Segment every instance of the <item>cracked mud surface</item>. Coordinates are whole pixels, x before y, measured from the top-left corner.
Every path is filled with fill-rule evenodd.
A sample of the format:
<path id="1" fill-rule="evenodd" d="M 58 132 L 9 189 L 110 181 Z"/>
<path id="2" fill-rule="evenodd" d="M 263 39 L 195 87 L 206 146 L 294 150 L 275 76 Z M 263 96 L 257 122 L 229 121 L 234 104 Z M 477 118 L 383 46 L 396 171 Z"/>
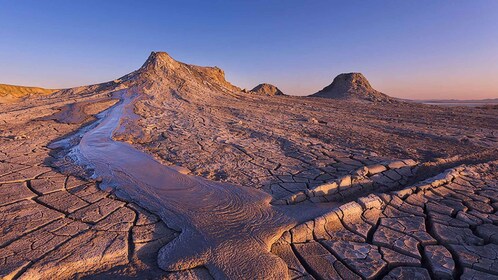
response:
<path id="1" fill-rule="evenodd" d="M 41 112 L 35 108 L 20 111 L 8 125 L 3 124 L 1 137 L 0 168 L 0 247 L 1 256 L 0 279 L 71 279 L 76 278 L 105 279 L 112 275 L 155 279 L 162 278 L 210 278 L 209 273 L 202 268 L 176 273 L 167 273 L 157 267 L 157 255 L 160 248 L 174 239 L 179 233 L 169 228 L 155 215 L 133 203 L 120 200 L 111 194 L 100 189 L 97 182 L 62 174 L 54 170 L 49 163 L 53 158 L 47 146 L 52 141 L 72 131 L 77 130 L 80 125 L 59 123 L 51 120 L 40 121 L 34 120 L 48 112 Z M 93 103 L 92 113 L 100 112 L 109 106 L 109 102 Z M 11 116 L 12 112 L 1 116 Z"/>
<path id="2" fill-rule="evenodd" d="M 471 108 L 444 108 L 412 104 L 353 103 L 315 98 L 245 95 L 221 81 L 207 70 L 198 73 L 209 85 L 198 81 L 195 67 L 181 73 L 178 61 L 159 61 L 160 67 L 144 65 L 145 70 L 115 82 L 61 91 L 49 96 L 0 105 L 0 271 L 0 278 L 11 279 L 107 279 L 111 277 L 150 279 L 207 279 L 221 277 L 205 265 L 178 271 L 164 271 L 158 264 L 160 248 L 177 242 L 184 232 L 167 226 L 173 222 L 146 209 L 131 200 L 119 198 L 113 189 L 100 190 L 101 181 L 75 175 L 88 175 L 61 151 L 47 148 L 55 142 L 64 138 L 76 146 L 80 138 L 71 136 L 96 120 L 96 115 L 116 103 L 111 93 L 128 88 L 143 95 L 134 107 L 136 117 L 122 122 L 113 139 L 127 142 L 173 168 L 211 180 L 260 190 L 269 198 L 264 207 L 321 210 L 300 222 L 287 225 L 265 250 L 283 264 L 284 275 L 291 279 L 498 279 L 498 222 L 497 111 Z M 231 239 L 225 244 L 229 254 L 235 254 L 248 243 Z M 176 69 L 175 75 L 163 69 Z"/>
<path id="3" fill-rule="evenodd" d="M 498 275 L 498 243 L 496 239 L 498 215 L 496 215 L 498 187 L 496 181 L 498 174 L 497 161 L 470 167 L 463 166 L 448 170 L 439 175 L 399 191 L 362 197 L 341 206 L 337 209 L 300 225 L 283 234 L 282 238 L 273 245 L 272 252 L 286 260 L 292 279 L 411 279 L 496 279 Z"/>

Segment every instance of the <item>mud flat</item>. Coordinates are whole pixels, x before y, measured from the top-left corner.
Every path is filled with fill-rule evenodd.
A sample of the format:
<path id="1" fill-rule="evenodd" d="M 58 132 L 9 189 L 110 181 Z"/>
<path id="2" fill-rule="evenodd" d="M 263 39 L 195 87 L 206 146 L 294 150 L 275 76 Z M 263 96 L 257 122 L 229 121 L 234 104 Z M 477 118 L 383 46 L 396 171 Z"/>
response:
<path id="1" fill-rule="evenodd" d="M 93 171 L 93 177 L 102 181 L 101 188 L 109 189 L 121 198 L 135 203 L 159 216 L 169 227 L 181 232 L 178 238 L 160 250 L 158 260 L 160 267 L 166 270 L 182 270 L 205 265 L 215 278 L 249 278 L 254 279 L 285 278 L 288 273 L 284 262 L 269 252 L 272 243 L 292 226 L 320 213 L 315 209 L 308 207 L 307 211 L 285 210 L 285 208 L 295 208 L 300 206 L 277 207 L 270 205 L 271 196 L 261 190 L 207 180 L 203 178 L 179 173 L 177 169 L 162 165 L 151 157 L 129 144 L 112 140 L 112 135 L 127 114 L 133 114 L 133 94 L 124 90 L 116 93 L 122 95 L 121 100 L 117 105 L 102 114 L 99 124 L 94 128 L 83 132 L 79 144 L 71 149 L 70 156 L 75 159 L 75 163 Z M 322 207 L 318 210 L 322 212 L 327 208 Z"/>
<path id="2" fill-rule="evenodd" d="M 497 115 L 495 110 L 474 108 L 453 108 L 391 102 L 282 96 L 266 96 L 246 93 L 226 81 L 220 68 L 189 65 L 176 61 L 164 53 L 153 53 L 140 69 L 112 82 L 66 90 L 0 105 L 0 250 L 1 256 L 0 277 L 8 279 L 136 277 L 158 279 L 265 279 L 269 278 L 290 279 L 493 279 L 498 277 L 498 244 L 495 237 L 498 225 Z"/>

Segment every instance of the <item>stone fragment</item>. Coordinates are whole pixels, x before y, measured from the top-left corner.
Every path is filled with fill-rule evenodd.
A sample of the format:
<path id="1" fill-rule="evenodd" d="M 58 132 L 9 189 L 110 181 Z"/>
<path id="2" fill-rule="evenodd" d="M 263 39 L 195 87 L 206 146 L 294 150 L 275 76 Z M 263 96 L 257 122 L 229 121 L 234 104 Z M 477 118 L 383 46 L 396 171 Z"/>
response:
<path id="1" fill-rule="evenodd" d="M 498 246 L 498 226 L 491 224 L 485 224 L 477 226 L 476 231 L 479 236 L 484 239 L 485 242 L 497 244 Z"/>
<path id="2" fill-rule="evenodd" d="M 395 173 L 396 172 L 403 177 L 406 178 L 410 177 L 414 175 L 414 172 L 412 168 L 408 166 L 404 166 L 406 167 L 400 167 L 402 168 L 395 169 Z"/>
<path id="3" fill-rule="evenodd" d="M 428 234 L 425 225 L 425 220 L 423 217 L 414 216 L 410 217 L 386 218 L 381 218 L 380 224 L 389 228 L 409 235 L 415 238 L 423 244 L 427 244 L 436 243 L 436 241 L 433 237 Z"/>
<path id="4" fill-rule="evenodd" d="M 431 278 L 428 272 L 425 268 L 413 267 L 402 267 L 404 266 L 395 268 L 388 273 L 383 279 L 384 280 L 403 280 L 408 279 L 427 280 L 431 280 Z"/>
<path id="5" fill-rule="evenodd" d="M 435 212 L 430 212 L 429 215 L 429 219 L 431 222 L 441 224 L 447 226 L 462 228 L 468 228 L 469 224 L 460 219 L 454 218 L 452 216 L 440 214 Z"/>
<path id="6" fill-rule="evenodd" d="M 353 177 L 360 178 L 364 177 L 368 175 L 368 168 L 365 166 L 361 167 L 359 169 L 355 170 L 353 174 L 356 175 Z"/>
<path id="7" fill-rule="evenodd" d="M 68 192 L 75 195 L 89 203 L 94 203 L 99 200 L 105 198 L 108 194 L 99 189 L 95 184 L 91 183 L 86 183 L 88 184 L 79 185 L 75 187 L 68 189 Z"/>
<path id="8" fill-rule="evenodd" d="M 389 188 L 395 187 L 399 185 L 399 183 L 398 182 L 393 180 L 386 176 L 381 173 L 377 174 L 376 174 L 370 177 L 373 182 L 379 185 L 388 187 Z"/>
<path id="9" fill-rule="evenodd" d="M 372 243 L 379 246 L 383 246 L 394 250 L 415 258 L 420 259 L 421 257 L 418 248 L 419 241 L 412 237 L 406 234 L 401 233 L 397 231 L 392 230 L 384 226 L 379 226 L 373 235 L 373 239 Z"/>
<path id="10" fill-rule="evenodd" d="M 354 202 L 350 202 L 339 207 L 341 211 L 342 215 L 341 219 L 346 228 L 361 236 L 366 240 L 368 233 L 372 227 L 371 225 L 367 223 L 362 220 L 363 208 L 358 203 Z"/>
<path id="11" fill-rule="evenodd" d="M 314 226 L 313 221 L 314 220 L 298 225 L 290 230 L 290 233 L 292 238 L 292 242 L 294 243 L 298 243 L 305 242 L 313 240 L 313 230 Z"/>
<path id="12" fill-rule="evenodd" d="M 408 256 L 397 252 L 388 248 L 382 247 L 380 247 L 380 253 L 382 254 L 382 258 L 387 262 L 389 270 L 390 269 L 400 266 L 419 266 L 421 265 L 421 261 L 419 259 Z"/>
<path id="13" fill-rule="evenodd" d="M 89 205 L 86 207 L 82 208 L 71 214 L 69 217 L 80 220 L 86 222 L 95 223 L 103 219 L 112 212 L 121 207 L 126 203 L 120 201 L 108 198 L 103 198 L 97 202 Z"/>
<path id="14" fill-rule="evenodd" d="M 342 188 L 351 186 L 352 180 L 351 176 L 347 175 L 347 176 L 342 177 L 339 182 L 339 187 Z"/>
<path id="15" fill-rule="evenodd" d="M 384 208 L 383 213 L 383 215 L 387 217 L 395 218 L 400 217 L 411 217 L 415 216 L 411 213 L 405 212 L 398 209 L 390 205 L 388 205 Z"/>
<path id="16" fill-rule="evenodd" d="M 383 213 L 382 209 L 372 208 L 370 209 L 365 210 L 362 216 L 362 219 L 366 222 L 373 226 L 374 225 L 376 225 L 379 218 L 384 217 L 385 217 Z"/>
<path id="17" fill-rule="evenodd" d="M 287 199 L 287 204 L 294 204 L 305 201 L 308 197 L 304 193 L 300 192 L 301 193 L 297 193 L 291 196 Z"/>
<path id="18" fill-rule="evenodd" d="M 330 212 L 321 217 L 315 219 L 314 230 L 314 237 L 319 240 L 325 239 L 328 240 L 340 240 L 351 241 L 364 242 L 366 238 L 364 238 L 359 235 L 352 232 L 344 227 L 338 215 L 334 212 Z"/>
<path id="19" fill-rule="evenodd" d="M 405 167 L 407 164 L 405 162 L 401 161 L 394 161 L 390 163 L 389 162 L 388 167 L 391 169 L 397 169 L 403 167 Z"/>
<path id="20" fill-rule="evenodd" d="M 488 244 L 483 246 L 461 245 L 450 245 L 452 249 L 456 254 L 460 263 L 465 267 L 474 269 L 493 274 L 498 276 L 498 245 L 494 244 Z"/>
<path id="21" fill-rule="evenodd" d="M 30 181 L 31 185 L 32 188 L 38 192 L 42 194 L 45 194 L 56 191 L 64 190 L 64 185 L 67 177 L 63 177 L 59 176 L 59 177 L 37 179 L 33 180 Z"/>
<path id="22" fill-rule="evenodd" d="M 345 204 L 344 204 L 339 207 L 341 215 L 342 222 L 353 223 L 361 221 L 361 216 L 363 212 L 363 209 L 360 204 L 359 204 L 355 202 L 350 202 Z"/>
<path id="23" fill-rule="evenodd" d="M 427 210 L 430 212 L 435 212 L 440 214 L 449 216 L 453 215 L 453 214 L 455 210 L 452 208 L 444 205 L 440 203 L 432 202 L 434 201 L 429 201 L 426 205 Z"/>
<path id="24" fill-rule="evenodd" d="M 128 261 L 128 244 L 127 233 L 90 231 L 86 232 L 71 239 L 58 248 L 35 263 L 24 272 L 22 276 L 25 279 L 66 279 L 76 275 L 96 273 L 117 266 L 126 264 Z"/>
<path id="25" fill-rule="evenodd" d="M 372 245 L 365 243 L 338 241 L 322 241 L 323 245 L 337 255 L 340 260 L 344 262 L 350 267 L 359 275 L 366 279 L 373 279 L 385 269 L 387 268 L 387 263 L 383 260 L 381 255 L 377 246 Z"/>
<path id="26" fill-rule="evenodd" d="M 38 197 L 37 200 L 58 210 L 65 213 L 71 213 L 79 209 L 88 205 L 89 204 L 76 196 L 69 193 L 65 191 L 57 191 Z"/>
<path id="27" fill-rule="evenodd" d="M 113 212 L 105 218 L 101 220 L 96 224 L 95 223 L 94 229 L 98 230 L 109 231 L 129 231 L 135 219 L 136 215 L 134 211 L 126 207 L 122 207 L 117 210 Z"/>
<path id="28" fill-rule="evenodd" d="M 413 166 L 417 165 L 417 162 L 415 160 L 411 159 L 404 159 L 403 162 L 409 166 Z"/>
<path id="29" fill-rule="evenodd" d="M 381 209 L 383 205 L 383 204 L 382 200 L 377 196 L 373 194 L 371 194 L 366 197 L 362 197 L 357 200 L 357 201 L 362 207 L 364 210 L 372 208 Z"/>
<path id="30" fill-rule="evenodd" d="M 425 215 L 422 207 L 410 204 L 404 201 L 397 196 L 392 196 L 392 198 L 389 204 L 399 210 L 408 213 L 418 216 L 420 216 L 424 217 Z"/>
<path id="31" fill-rule="evenodd" d="M 443 246 L 439 245 L 429 245 L 424 247 L 424 254 L 429 264 L 430 269 L 433 275 L 439 279 L 453 279 L 454 276 L 455 266 L 451 253 Z"/>
<path id="32" fill-rule="evenodd" d="M 395 195 L 400 198 L 405 198 L 413 193 L 414 190 L 411 188 L 406 188 L 396 191 L 393 192 L 393 195 Z"/>
<path id="33" fill-rule="evenodd" d="M 479 225 L 483 223 L 483 221 L 477 217 L 461 211 L 459 211 L 456 216 L 456 220 L 457 219 L 470 226 L 475 226 Z"/>
<path id="34" fill-rule="evenodd" d="M 289 182 L 287 183 L 280 183 L 281 186 L 285 189 L 292 193 L 303 192 L 307 190 L 308 190 L 306 184 L 304 183 Z"/>
<path id="35" fill-rule="evenodd" d="M 483 244 L 483 240 L 479 237 L 475 236 L 469 228 L 460 228 L 448 226 L 437 223 L 432 223 L 432 229 L 434 234 L 437 239 L 444 244 L 462 244 L 475 245 L 479 245 Z"/>
<path id="36" fill-rule="evenodd" d="M 310 243 L 295 244 L 293 245 L 300 258 L 304 261 L 311 271 L 310 272 L 314 275 L 316 275 L 323 279 L 342 279 L 341 275 L 345 275 L 344 271 L 348 269 L 342 265 L 339 271 L 334 267 L 337 267 L 336 263 L 339 262 L 330 252 L 326 250 L 323 246 L 316 242 L 308 242 Z M 359 276 L 355 275 L 356 276 L 348 279 L 361 279 Z M 355 274 L 352 272 L 347 272 L 349 277 Z"/>
<path id="37" fill-rule="evenodd" d="M 482 213 L 478 211 L 471 210 L 466 213 L 479 219 L 484 223 L 493 223 L 495 220 L 496 222 L 496 214 L 488 214 Z"/>
<path id="38" fill-rule="evenodd" d="M 498 201 L 498 188 L 496 189 L 488 189 L 480 190 L 478 193 L 479 195 L 487 198 L 491 201 L 496 202 Z"/>
<path id="39" fill-rule="evenodd" d="M 13 173 L 13 172 L 29 168 L 31 167 L 24 165 L 15 163 L 5 162 L 0 162 L 0 181 L 8 181 L 1 178 L 4 176 Z"/>
<path id="40" fill-rule="evenodd" d="M 337 193 L 338 189 L 338 184 L 335 182 L 331 182 L 333 183 L 324 184 L 314 188 L 312 193 L 316 196 L 329 195 Z"/>
<path id="41" fill-rule="evenodd" d="M 413 205 L 421 207 L 424 207 L 428 200 L 426 197 L 424 197 L 422 192 L 418 193 L 416 193 L 411 195 L 406 198 L 405 202 L 406 202 Z"/>
<path id="42" fill-rule="evenodd" d="M 498 276 L 469 268 L 464 268 L 463 270 L 463 274 L 461 275 L 460 280 L 497 280 L 498 278 Z"/>
<path id="43" fill-rule="evenodd" d="M 27 188 L 24 182 L 20 183 L 16 183 L 0 184 L 0 206 L 16 202 L 21 200 L 26 199 L 37 196 Z"/>
<path id="44" fill-rule="evenodd" d="M 468 211 L 468 207 L 466 206 L 460 201 L 449 198 L 446 198 L 442 200 L 441 199 L 440 203 L 453 209 L 454 210 L 453 214 L 456 211 L 461 211 L 465 212 Z"/>
<path id="45" fill-rule="evenodd" d="M 52 170 L 51 168 L 44 166 L 33 166 L 31 167 L 14 171 L 14 172 L 4 175 L 0 177 L 0 181 L 6 182 L 9 181 L 22 181 L 36 178 L 39 175 Z"/>
<path id="46" fill-rule="evenodd" d="M 283 259 L 289 268 L 289 272 L 292 272 L 291 278 L 295 278 L 304 276 L 308 275 L 308 274 L 305 269 L 297 258 L 292 250 L 291 246 L 292 245 L 288 244 L 283 243 L 285 244 L 279 244 L 273 245 L 271 251 L 278 256 Z"/>
<path id="47" fill-rule="evenodd" d="M 71 189 L 79 186 L 88 184 L 88 181 L 83 180 L 79 178 L 73 176 L 69 176 L 67 179 L 66 186 L 67 189 Z"/>
<path id="48" fill-rule="evenodd" d="M 82 231 L 88 229 L 88 226 L 82 223 L 68 219 L 60 219 L 51 223 L 16 240 L 5 247 L 0 249 L 0 262 L 2 265 L 0 271 L 0 277 L 3 279 L 7 279 L 11 278 L 21 269 L 26 266 L 31 262 L 49 253 L 61 244 Z"/>
<path id="49" fill-rule="evenodd" d="M 369 175 L 374 175 L 382 172 L 388 169 L 383 165 L 380 164 L 376 164 L 374 165 L 367 166 Z"/>
<path id="50" fill-rule="evenodd" d="M 471 209 L 478 212 L 485 213 L 489 214 L 494 212 L 494 211 L 493 207 L 489 204 L 481 201 L 467 200 L 463 202 Z"/>
<path id="51" fill-rule="evenodd" d="M 398 181 L 402 179 L 403 177 L 398 173 L 395 170 L 391 169 L 384 172 L 383 171 L 383 175 L 388 177 L 390 179 L 394 181 Z"/>
<path id="52" fill-rule="evenodd" d="M 2 207 L 0 207 L 0 246 L 6 243 L 14 240 L 26 233 L 36 229 L 57 219 L 62 218 L 64 214 L 45 207 L 30 200 L 24 200 L 19 202 Z"/>
<path id="53" fill-rule="evenodd" d="M 329 181 L 335 178 L 335 177 L 327 173 L 325 173 L 320 175 L 316 178 L 314 179 L 317 181 Z"/>

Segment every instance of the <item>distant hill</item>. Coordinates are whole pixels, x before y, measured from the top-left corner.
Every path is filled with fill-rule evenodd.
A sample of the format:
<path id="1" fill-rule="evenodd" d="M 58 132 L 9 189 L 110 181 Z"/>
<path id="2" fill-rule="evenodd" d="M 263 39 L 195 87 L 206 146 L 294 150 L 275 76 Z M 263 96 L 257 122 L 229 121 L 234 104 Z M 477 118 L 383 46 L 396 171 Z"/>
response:
<path id="1" fill-rule="evenodd" d="M 328 86 L 309 96 L 314 97 L 319 97 L 337 99 L 344 99 L 361 100 L 375 102 L 394 102 L 397 100 L 372 88 L 368 80 L 360 73 L 343 73 L 334 78 L 333 82 Z"/>
<path id="2" fill-rule="evenodd" d="M 56 89 L 48 89 L 37 87 L 31 87 L 11 85 L 4 84 L 0 84 L 0 103 L 9 102 L 31 95 L 48 95 L 58 90 Z"/>
<path id="3" fill-rule="evenodd" d="M 248 92 L 259 94 L 272 96 L 279 95 L 285 95 L 280 89 L 275 86 L 271 84 L 266 83 L 262 83 L 255 87 L 251 90 Z"/>

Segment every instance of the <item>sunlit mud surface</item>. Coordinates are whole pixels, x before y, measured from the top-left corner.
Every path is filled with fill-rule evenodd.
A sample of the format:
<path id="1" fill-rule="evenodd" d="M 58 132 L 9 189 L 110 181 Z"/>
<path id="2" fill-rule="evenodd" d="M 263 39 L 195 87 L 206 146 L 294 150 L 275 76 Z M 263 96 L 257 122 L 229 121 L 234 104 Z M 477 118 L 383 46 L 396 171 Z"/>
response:
<path id="1" fill-rule="evenodd" d="M 228 83 L 221 68 L 190 65 L 176 61 L 165 53 L 153 53 L 140 69 L 111 82 L 56 91 L 49 95 L 31 96 L 0 105 L 0 278 L 5 279 L 293 279 L 495 279 L 498 275 L 498 115 L 496 109 L 430 106 L 380 98 L 368 99 L 360 91 L 355 99 L 343 99 L 273 95 L 271 91 L 249 92 Z"/>
<path id="2" fill-rule="evenodd" d="M 128 143 L 113 141 L 112 135 L 119 125 L 123 115 L 130 114 L 133 98 L 130 93 L 124 91 L 121 102 L 105 113 L 98 126 L 84 133 L 79 144 L 73 148 L 72 155 L 77 158 L 77 163 L 85 166 L 94 172 L 94 176 L 102 181 L 101 188 L 114 188 L 118 196 L 134 202 L 160 216 L 171 228 L 181 231 L 180 236 L 159 251 L 159 266 L 166 270 L 180 270 L 205 265 L 216 278 L 270 278 L 279 279 L 287 277 L 287 269 L 284 262 L 269 252 L 271 244 L 286 230 L 296 224 L 319 214 L 332 206 L 312 207 L 306 211 L 291 208 L 303 208 L 298 206 L 270 206 L 271 196 L 264 192 L 255 189 L 211 181 L 196 176 L 181 174 L 175 169 L 161 164 L 148 155 L 136 149 Z"/>

